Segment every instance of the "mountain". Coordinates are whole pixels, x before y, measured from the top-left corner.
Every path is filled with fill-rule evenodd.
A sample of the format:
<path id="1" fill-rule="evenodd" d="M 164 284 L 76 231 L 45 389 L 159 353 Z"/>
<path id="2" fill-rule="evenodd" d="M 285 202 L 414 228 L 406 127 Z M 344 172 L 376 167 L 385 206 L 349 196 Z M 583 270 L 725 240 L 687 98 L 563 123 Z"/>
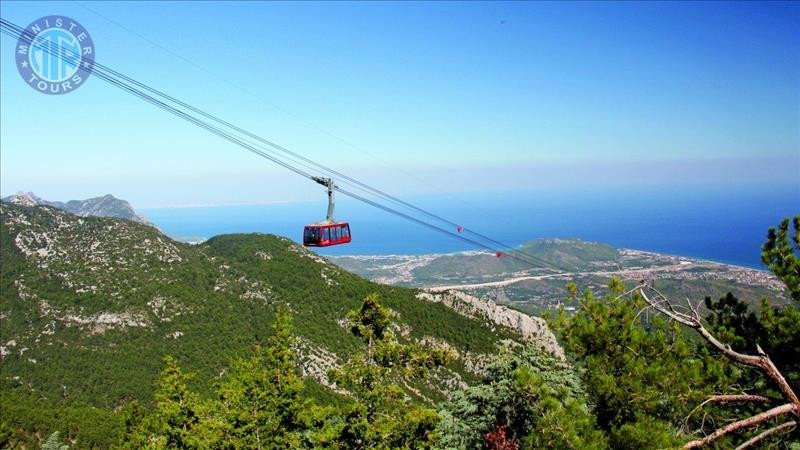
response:
<path id="1" fill-rule="evenodd" d="M 129 220 L 145 224 L 150 224 L 146 219 L 136 213 L 130 204 L 126 201 L 115 197 L 109 194 L 99 197 L 92 198 L 84 200 L 71 200 L 65 203 L 53 201 L 49 201 L 42 199 L 31 192 L 19 192 L 14 195 L 3 198 L 2 202 L 11 204 L 15 204 L 25 206 L 48 206 L 66 211 L 79 216 L 88 216 L 111 217 Z"/>
<path id="2" fill-rule="evenodd" d="M 773 298 L 777 305 L 789 302 L 785 286 L 769 272 L 708 261 L 629 249 L 617 249 L 607 244 L 576 239 L 537 239 L 523 244 L 518 250 L 530 256 L 534 265 L 526 264 L 510 257 L 497 258 L 492 252 L 468 252 L 448 254 L 376 256 L 372 255 L 331 257 L 332 261 L 346 269 L 378 282 L 434 290 L 456 289 L 528 312 L 537 314 L 560 305 L 568 294 L 566 286 L 569 281 L 575 282 L 580 290 L 590 289 L 596 293 L 603 292 L 610 278 L 616 277 L 631 286 L 643 280 L 651 280 L 669 298 L 702 300 L 706 296 L 718 298 L 730 292 L 746 302 L 757 306 L 763 297 Z"/>
<path id="3" fill-rule="evenodd" d="M 544 322 L 485 300 L 450 292 L 427 294 L 414 289 L 376 284 L 346 271 L 284 237 L 260 234 L 220 235 L 198 245 L 183 244 L 167 237 L 154 228 L 126 220 L 91 216 L 81 217 L 53 208 L 0 204 L 0 382 L 3 390 L 0 417 L 13 417 L 19 427 L 31 427 L 58 411 L 59 420 L 69 425 L 92 416 L 112 437 L 120 430 L 119 416 L 109 413 L 135 399 L 149 404 L 164 355 L 174 356 L 185 370 L 195 374 L 192 387 L 207 394 L 233 358 L 246 355 L 268 335 L 277 305 L 286 304 L 293 313 L 304 375 L 308 378 L 315 396 L 334 402 L 338 395 L 328 388 L 327 369 L 340 364 L 360 346 L 349 331 L 345 319 L 347 312 L 360 306 L 366 295 L 376 292 L 395 317 L 397 334 L 403 341 L 423 341 L 450 348 L 458 355 L 455 364 L 437 371 L 424 385 L 411 386 L 409 394 L 423 401 L 443 399 L 450 390 L 477 380 L 484 364 L 498 347 L 535 339 L 558 356 L 564 355 Z"/>

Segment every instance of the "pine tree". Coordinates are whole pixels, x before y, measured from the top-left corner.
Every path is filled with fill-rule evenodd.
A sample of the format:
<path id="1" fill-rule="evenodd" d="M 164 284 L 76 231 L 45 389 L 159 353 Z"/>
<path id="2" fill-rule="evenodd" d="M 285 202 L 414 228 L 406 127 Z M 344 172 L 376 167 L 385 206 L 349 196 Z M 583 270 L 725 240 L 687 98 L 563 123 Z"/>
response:
<path id="1" fill-rule="evenodd" d="M 297 373 L 297 355 L 293 348 L 295 342 L 288 310 L 279 308 L 266 349 L 257 348 L 251 358 L 234 362 L 230 375 L 219 389 L 225 424 L 225 445 L 248 448 L 297 448 L 301 446 L 302 432 L 307 427 L 302 416 L 308 405 L 302 399 L 303 381 Z"/>
<path id="2" fill-rule="evenodd" d="M 446 448 L 519 448 L 602 449 L 607 447 L 605 436 L 595 426 L 594 419 L 586 403 L 585 395 L 578 376 L 572 368 L 533 344 L 515 352 L 505 349 L 487 368 L 487 374 L 482 383 L 456 393 L 451 400 L 444 404 L 441 413 L 443 419 L 438 427 L 442 438 L 441 445 Z"/>
<path id="3" fill-rule="evenodd" d="M 172 449 L 189 449 L 213 447 L 218 437 L 212 414 L 217 408 L 211 403 L 202 403 L 197 394 L 188 389 L 187 383 L 190 377 L 183 373 L 174 358 L 168 356 L 164 358 L 165 367 L 161 373 L 158 388 L 155 395 L 156 407 L 152 414 L 142 418 L 139 424 L 131 427 L 132 431 L 127 435 L 123 444 L 123 448 Z M 130 417 L 134 418 L 139 414 L 135 409 Z"/>
<path id="4" fill-rule="evenodd" d="M 436 441 L 435 427 L 439 419 L 436 412 L 412 402 L 401 385 L 408 387 L 408 381 L 424 379 L 430 369 L 447 363 L 451 357 L 449 351 L 412 344 L 399 343 L 390 329 L 392 315 L 379 302 L 376 294 L 367 297 L 359 310 L 353 311 L 347 316 L 352 323 L 351 332 L 364 341 L 366 349 L 352 358 L 339 370 L 333 370 L 330 375 L 337 385 L 351 393 L 355 402 L 345 410 L 336 441 L 336 445 L 354 449 L 430 448 Z"/>
<path id="5" fill-rule="evenodd" d="M 577 359 L 598 426 L 608 434 L 611 448 L 661 448 L 678 446 L 687 439 L 677 432 L 684 426 L 683 419 L 688 416 L 692 408 L 713 392 L 724 390 L 733 382 L 723 362 L 702 345 L 686 337 L 676 323 L 666 321 L 661 316 L 649 317 L 639 312 L 647 310 L 641 298 L 618 298 L 624 289 L 618 279 L 609 283 L 609 294 L 604 298 L 596 298 L 589 290 L 585 293 L 575 314 L 571 315 L 563 311 L 550 323 L 559 335 L 566 350 Z"/>
<path id="6" fill-rule="evenodd" d="M 800 260 L 797 254 L 800 249 L 800 215 L 794 217 L 794 235 L 790 242 L 789 233 L 789 218 L 784 219 L 776 230 L 773 226 L 769 229 L 767 239 L 762 248 L 762 260 L 785 285 L 790 297 L 794 299 L 793 303 L 776 307 L 766 298 L 762 299 L 759 309 L 753 308 L 730 293 L 713 302 L 710 297 L 706 297 L 705 306 L 713 313 L 707 316 L 708 327 L 720 340 L 737 350 L 756 354 L 759 347 L 770 356 L 775 364 L 794 385 L 800 384 Z M 749 373 L 751 377 L 760 378 L 759 373 Z M 748 378 L 745 384 L 752 384 L 753 380 Z"/>
<path id="7" fill-rule="evenodd" d="M 779 226 L 777 232 L 774 227 L 769 227 L 767 241 L 762 248 L 762 261 L 787 287 L 794 302 L 800 302 L 800 256 L 797 255 L 800 251 L 800 214 L 793 217 L 794 236 L 789 240 L 789 218 L 785 218 Z"/>

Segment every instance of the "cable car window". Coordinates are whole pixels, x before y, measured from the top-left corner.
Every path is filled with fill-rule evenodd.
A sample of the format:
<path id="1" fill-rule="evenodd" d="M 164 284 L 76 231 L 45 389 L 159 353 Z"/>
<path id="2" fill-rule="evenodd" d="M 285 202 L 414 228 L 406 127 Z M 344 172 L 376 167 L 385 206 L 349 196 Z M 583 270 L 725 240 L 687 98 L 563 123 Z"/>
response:
<path id="1" fill-rule="evenodd" d="M 325 228 L 323 231 L 322 238 L 323 241 L 331 240 L 330 239 L 329 229 Z"/>
<path id="2" fill-rule="evenodd" d="M 344 224 L 341 228 L 341 233 L 343 238 L 345 238 L 349 237 L 349 227 L 345 225 Z"/>
<path id="3" fill-rule="evenodd" d="M 311 227 L 306 227 L 304 230 L 304 244 L 314 244 L 318 243 L 318 238 L 319 236 L 318 229 Z"/>
<path id="4" fill-rule="evenodd" d="M 331 229 L 332 233 L 332 238 L 334 241 L 338 241 L 340 239 L 339 232 L 339 227 L 335 227 Z"/>

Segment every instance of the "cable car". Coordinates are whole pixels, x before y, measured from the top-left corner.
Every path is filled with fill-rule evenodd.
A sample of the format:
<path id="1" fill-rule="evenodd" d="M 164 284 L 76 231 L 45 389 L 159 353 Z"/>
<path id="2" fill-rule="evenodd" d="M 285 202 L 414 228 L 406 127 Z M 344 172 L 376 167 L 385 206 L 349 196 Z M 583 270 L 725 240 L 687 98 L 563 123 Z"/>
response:
<path id="1" fill-rule="evenodd" d="M 328 206 L 327 215 L 325 220 L 316 224 L 307 225 L 304 227 L 303 240 L 303 245 L 309 247 L 325 247 L 335 245 L 345 244 L 351 242 L 351 236 L 349 224 L 346 222 L 338 222 L 333 218 L 334 204 L 334 192 L 335 186 L 332 179 L 326 178 L 313 177 L 314 181 L 326 187 L 328 192 Z"/>

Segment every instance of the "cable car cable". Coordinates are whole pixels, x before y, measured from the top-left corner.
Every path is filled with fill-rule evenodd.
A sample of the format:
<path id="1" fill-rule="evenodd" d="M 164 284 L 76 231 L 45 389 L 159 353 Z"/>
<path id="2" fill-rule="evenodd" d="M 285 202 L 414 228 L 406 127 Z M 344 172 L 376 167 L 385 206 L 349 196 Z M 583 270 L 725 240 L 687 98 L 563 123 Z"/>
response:
<path id="1" fill-rule="evenodd" d="M 333 175 L 340 180 L 345 180 L 360 187 L 394 202 L 400 205 L 445 223 L 457 229 L 459 233 L 465 232 L 492 243 L 513 253 L 537 260 L 541 263 L 546 263 L 546 261 L 521 251 L 507 244 L 484 235 L 437 214 L 433 213 L 353 178 L 343 173 L 319 163 L 280 145 L 239 127 L 227 121 L 163 92 L 100 63 L 95 62 L 94 66 L 99 68 L 152 93 L 160 96 L 174 103 L 247 136 L 301 160 Z"/>
<path id="2" fill-rule="evenodd" d="M 436 231 L 462 240 L 471 244 L 494 252 L 496 249 L 474 240 L 455 234 L 448 230 L 429 223 L 409 215 L 372 201 L 359 195 L 340 188 L 335 189 L 341 193 L 355 199 L 390 213 L 414 222 L 418 224 L 429 228 Z M 520 261 L 526 264 L 531 264 L 531 262 L 520 258 L 511 254 L 507 255 L 512 258 Z"/>
<path id="3" fill-rule="evenodd" d="M 100 12 L 88 6 L 83 2 L 77 1 L 79 5 L 93 14 L 107 21 L 120 29 L 177 58 L 223 82 L 262 102 L 279 111 L 293 117 L 302 123 L 377 161 L 387 168 L 394 170 L 423 184 L 442 194 L 446 195 L 468 207 L 488 214 L 484 209 L 460 197 L 446 191 L 429 180 L 424 179 L 412 172 L 399 167 L 391 167 L 387 161 L 357 145 L 320 126 L 310 122 L 273 102 L 201 65 L 182 54 L 158 43 L 137 31 L 130 28 Z M 455 227 L 460 232 L 464 231 L 481 237 L 481 235 L 471 230 L 465 230 L 459 225 Z M 514 248 L 500 242 L 494 242 L 509 248 Z"/>
<path id="4" fill-rule="evenodd" d="M 279 159 L 269 155 L 255 147 L 243 141 L 239 138 L 229 133 L 192 116 L 157 99 L 133 88 L 100 71 L 92 70 L 92 73 L 104 80 L 158 107 L 166 110 L 190 122 L 224 138 L 248 150 L 296 173 L 300 175 L 313 180 L 313 175 L 297 168 Z M 43 48 L 46 51 L 51 54 L 65 59 L 69 62 L 71 57 L 67 54 L 55 54 Z M 10 36 L 19 37 L 12 34 Z"/>
<path id="5" fill-rule="evenodd" d="M 312 180 L 313 176 L 275 157 L 268 155 L 245 142 L 242 139 L 192 116 L 153 97 L 127 85 L 112 76 L 117 75 L 127 81 L 132 79 L 102 65 L 94 64 L 99 69 L 94 72 L 102 79 L 156 106 L 174 114 L 192 123 L 232 142 L 254 153 Z M 348 191 L 341 190 L 346 195 L 418 223 L 422 224 L 474 245 L 491 250 L 494 248 L 448 231 L 384 206 Z M 214 119 L 213 116 L 169 96 L 161 93 L 163 97 L 205 116 Z M 227 124 L 230 128 L 239 130 L 260 140 L 264 139 L 229 124 L 221 119 L 216 121 Z M 73 63 L 76 58 L 72 55 L 64 53 L 55 55 Z M 52 45 L 39 47 L 50 54 L 54 54 Z M 533 266 L 537 266 L 529 260 L 515 256 L 514 258 Z M 9 33 L 5 33 L 18 38 L 26 32 L 20 28 L 17 34 Z M 301 159 L 316 165 L 313 161 L 287 150 L 287 152 L 297 156 Z M 135 84 L 147 88 L 144 84 L 133 80 Z M 109 75 L 103 72 L 105 69 L 114 75 Z M 553 266 L 545 261 L 540 261 L 546 265 Z M 355 180 L 359 185 L 368 186 Z M 158 91 L 152 88 L 148 91 Z M 532 255 L 523 255 L 527 257 Z"/>
<path id="6" fill-rule="evenodd" d="M 492 243 L 504 249 L 509 253 L 514 253 L 539 262 L 546 265 L 552 265 L 546 261 L 521 251 L 509 245 L 462 226 L 457 223 L 398 198 L 381 190 L 368 185 L 345 174 L 312 160 L 264 138 L 239 127 L 214 115 L 202 110 L 148 85 L 132 78 L 100 63 L 95 62 L 94 67 L 108 72 L 112 75 L 120 78 L 185 108 L 247 136 L 301 160 L 333 175 L 340 179 L 345 180 L 362 188 L 412 210 L 445 223 L 457 229 L 459 233 L 465 232 Z"/>
<path id="7" fill-rule="evenodd" d="M 268 155 L 245 142 L 242 139 L 192 116 L 153 97 L 127 85 L 104 72 L 107 68 L 101 65 L 95 65 L 101 70 L 95 70 L 98 77 L 156 106 L 174 114 L 196 125 L 222 137 L 254 153 L 312 180 L 313 176 L 275 157 Z M 347 191 L 341 190 L 345 194 L 366 203 L 437 230 L 464 241 L 491 250 L 495 250 L 489 246 L 453 233 L 379 204 L 356 194 Z M 74 63 L 74 55 L 66 54 L 54 55 Z M 39 47 L 53 55 L 52 45 Z M 528 259 L 516 257 L 513 258 L 534 266 Z M 6 34 L 19 38 L 22 33 L 17 34 L 9 33 L 6 29 Z M 313 161 L 299 155 L 297 157 L 316 165 Z M 207 116 L 212 116 L 198 110 L 197 112 Z M 120 78 L 126 79 L 130 78 L 120 74 Z M 120 73 L 109 69 L 107 69 L 114 74 Z M 187 105 L 188 109 L 195 110 L 197 109 Z M 182 101 L 174 102 L 185 105 Z M 136 81 L 136 85 L 144 85 Z M 545 261 L 540 262 L 551 265 Z M 172 98 L 165 94 L 164 97 Z"/>
<path id="8" fill-rule="evenodd" d="M 93 72 L 102 79 L 154 105 L 188 121 L 275 163 L 309 179 L 313 179 L 312 175 L 260 150 L 240 136 L 236 136 L 165 103 L 114 78 L 115 76 L 216 122 L 326 171 L 334 174 L 362 188 L 433 218 L 457 227 L 462 231 L 467 231 L 497 245 L 511 250 L 507 255 L 532 266 L 537 266 L 530 261 L 537 261 L 541 264 L 559 269 L 558 267 L 544 260 L 517 250 L 503 243 L 470 230 L 465 230 L 457 224 L 343 174 L 232 124 L 211 114 L 190 105 L 108 67 L 95 62 Z M 467 238 L 372 201 L 361 196 L 337 187 L 340 192 L 358 200 L 460 239 L 471 244 L 494 251 L 495 249 L 475 240 Z M 3 29 L 7 34 L 18 39 L 25 35 L 32 44 L 36 44 L 29 32 L 1 18 L 0 23 L 11 30 Z M 74 62 L 74 55 L 60 54 L 55 56 Z M 52 45 L 38 47 L 50 54 L 54 54 Z M 301 162 L 294 160 L 295 163 L 311 168 Z"/>

